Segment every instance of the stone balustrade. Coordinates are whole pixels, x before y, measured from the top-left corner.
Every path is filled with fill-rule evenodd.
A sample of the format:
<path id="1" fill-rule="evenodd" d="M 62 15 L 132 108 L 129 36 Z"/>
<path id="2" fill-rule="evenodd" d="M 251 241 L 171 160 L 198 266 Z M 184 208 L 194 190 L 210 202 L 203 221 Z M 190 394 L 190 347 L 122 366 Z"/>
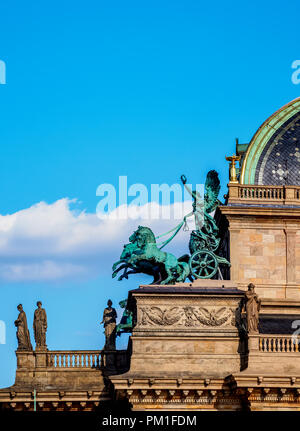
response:
<path id="1" fill-rule="evenodd" d="M 53 351 L 47 352 L 47 362 L 48 366 L 58 368 L 97 368 L 104 367 L 104 361 L 105 353 L 102 351 L 90 351 L 81 350 L 73 351 Z"/>
<path id="2" fill-rule="evenodd" d="M 299 348 L 300 340 L 296 337 L 289 335 L 275 335 L 259 335 L 259 352 L 276 353 L 300 353 L 300 346 Z"/>
<path id="3" fill-rule="evenodd" d="M 47 367 L 59 369 L 81 369 L 79 368 L 88 369 L 105 369 L 113 363 L 117 369 L 125 369 L 128 364 L 128 354 L 127 350 L 117 350 L 113 351 L 97 350 L 68 350 L 62 351 L 59 350 L 55 351 L 47 351 Z"/>
<path id="4" fill-rule="evenodd" d="M 250 204 L 263 204 L 296 205 L 300 205 L 300 187 L 296 186 L 287 186 L 259 185 L 246 185 L 242 184 L 228 183 L 228 204 L 237 203 L 241 203 L 246 202 Z"/>
<path id="5" fill-rule="evenodd" d="M 73 385 L 77 386 L 91 384 L 98 380 L 101 381 L 101 375 L 119 374 L 127 371 L 129 367 L 129 355 L 127 350 L 114 350 L 110 351 L 106 350 L 55 350 L 51 351 L 45 350 L 28 351 L 16 350 L 17 357 L 16 384 L 19 386 L 27 386 L 36 385 L 41 386 L 46 385 L 50 386 L 55 385 L 58 381 L 63 385 L 70 387 Z"/>

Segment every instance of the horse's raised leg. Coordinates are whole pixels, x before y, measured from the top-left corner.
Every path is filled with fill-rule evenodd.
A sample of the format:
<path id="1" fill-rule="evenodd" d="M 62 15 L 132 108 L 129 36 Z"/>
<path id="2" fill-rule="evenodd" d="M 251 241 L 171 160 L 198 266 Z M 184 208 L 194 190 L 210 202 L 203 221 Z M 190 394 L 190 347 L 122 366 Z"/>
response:
<path id="1" fill-rule="evenodd" d="M 112 275 L 112 278 L 114 278 L 120 270 L 121 270 L 128 267 L 127 264 L 124 264 L 122 265 L 115 270 L 114 271 Z"/>
<path id="2" fill-rule="evenodd" d="M 124 278 L 128 279 L 128 275 L 133 274 L 139 273 L 138 272 L 137 270 L 133 270 L 127 271 L 128 267 L 127 266 L 124 272 L 118 279 L 120 281 Z"/>
<path id="3" fill-rule="evenodd" d="M 128 279 L 128 275 L 133 274 L 135 274 L 139 272 L 136 270 L 129 270 L 131 271 L 127 271 L 126 275 L 127 275 L 126 279 L 127 277 Z"/>

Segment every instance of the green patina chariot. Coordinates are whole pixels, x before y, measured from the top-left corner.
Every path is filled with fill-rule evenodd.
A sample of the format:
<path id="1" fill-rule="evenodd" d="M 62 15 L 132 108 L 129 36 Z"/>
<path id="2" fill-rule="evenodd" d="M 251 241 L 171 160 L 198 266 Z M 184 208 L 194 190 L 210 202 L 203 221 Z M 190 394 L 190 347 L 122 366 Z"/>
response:
<path id="1" fill-rule="evenodd" d="M 223 278 L 219 266 L 224 265 L 230 266 L 229 262 L 226 258 L 219 256 L 216 252 L 220 245 L 219 230 L 214 219 L 211 215 L 220 203 L 218 196 L 220 188 L 220 183 L 217 172 L 213 170 L 208 172 L 205 184 L 205 193 L 202 199 L 199 192 L 190 190 L 186 183 L 186 177 L 182 175 L 181 180 L 185 188 L 191 195 L 193 199 L 193 211 L 185 216 L 182 222 L 176 227 L 162 235 L 156 237 L 149 227 L 139 226 L 137 230 L 129 237 L 129 244 L 125 245 L 119 261 L 113 265 L 113 272 L 112 276 L 115 277 L 120 270 L 124 269 L 123 273 L 118 280 L 127 279 L 129 274 L 138 273 L 143 273 L 155 276 L 152 284 L 173 284 L 177 282 L 184 282 L 188 277 L 191 281 L 196 278 L 205 279 L 215 277 L 218 271 L 219 278 Z M 161 251 L 178 233 L 181 228 L 185 230 L 187 225 L 186 219 L 191 216 L 195 217 L 195 225 L 196 229 L 191 232 L 189 244 L 190 255 L 184 255 L 177 259 L 173 254 Z M 158 244 L 157 240 L 163 236 L 171 234 L 168 239 Z"/>
<path id="2" fill-rule="evenodd" d="M 118 279 L 128 278 L 128 274 L 143 273 L 154 276 L 152 284 L 159 284 L 164 285 L 184 282 L 188 277 L 190 281 L 197 279 L 207 279 L 217 277 L 223 279 L 220 265 L 230 266 L 230 262 L 216 253 L 220 245 L 219 229 L 212 215 L 220 203 L 218 196 L 220 189 L 220 183 L 217 172 L 213 170 L 208 172 L 206 179 L 204 197 L 202 198 L 199 192 L 190 190 L 186 183 L 186 177 L 182 175 L 181 180 L 185 188 L 191 195 L 193 199 L 193 211 L 185 216 L 182 222 L 176 227 L 162 235 L 156 237 L 149 227 L 140 226 L 129 238 L 129 243 L 125 245 L 119 261 L 114 264 L 112 277 L 116 277 L 119 271 L 124 269 L 123 273 Z M 186 219 L 191 216 L 195 217 L 195 228 L 191 233 L 189 243 L 190 255 L 186 255 L 176 258 L 173 254 L 161 251 L 178 233 L 181 228 L 188 231 Z M 129 332 L 132 322 L 127 322 L 128 312 L 126 305 L 122 323 L 119 327 L 119 332 Z M 158 238 L 170 234 L 169 238 L 161 243 L 157 243 Z"/>

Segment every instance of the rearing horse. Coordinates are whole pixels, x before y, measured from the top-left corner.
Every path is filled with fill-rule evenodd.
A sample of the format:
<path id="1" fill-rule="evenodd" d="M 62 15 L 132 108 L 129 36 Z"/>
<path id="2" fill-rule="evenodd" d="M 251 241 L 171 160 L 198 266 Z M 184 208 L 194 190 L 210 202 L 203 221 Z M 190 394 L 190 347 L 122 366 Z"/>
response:
<path id="1" fill-rule="evenodd" d="M 139 226 L 138 228 L 128 240 L 132 241 L 134 237 L 136 243 L 140 250 L 138 254 L 134 251 L 128 262 L 128 264 L 136 265 L 137 262 L 141 260 L 149 261 L 155 264 L 162 264 L 168 277 L 161 282 L 161 284 L 166 284 L 174 282 L 184 282 L 190 273 L 190 269 L 188 263 L 181 261 L 179 262 L 177 258 L 173 254 L 164 252 L 157 247 L 155 237 L 151 229 L 147 227 Z"/>
<path id="2" fill-rule="evenodd" d="M 112 276 L 114 279 L 120 270 L 124 269 L 123 273 L 118 279 L 119 281 L 124 278 L 128 279 L 128 275 L 138 273 L 145 273 L 154 277 L 152 284 L 158 284 L 162 281 L 161 267 L 160 265 L 156 265 L 151 262 L 142 260 L 138 261 L 135 261 L 135 263 L 129 263 L 129 259 L 134 255 L 138 254 L 142 252 L 136 242 L 135 233 L 129 239 L 130 243 L 126 244 L 118 261 L 114 263 L 112 268 L 113 272 Z"/>

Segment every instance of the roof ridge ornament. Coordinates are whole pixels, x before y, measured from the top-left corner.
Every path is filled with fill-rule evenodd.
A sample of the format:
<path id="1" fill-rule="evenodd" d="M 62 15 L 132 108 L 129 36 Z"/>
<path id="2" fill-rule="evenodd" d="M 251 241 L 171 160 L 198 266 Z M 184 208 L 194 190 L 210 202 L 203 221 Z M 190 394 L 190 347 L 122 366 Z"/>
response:
<path id="1" fill-rule="evenodd" d="M 226 157 L 225 158 L 226 160 L 230 162 L 229 169 L 229 182 L 232 183 L 238 183 L 237 174 L 237 169 L 235 164 L 236 162 L 241 160 L 241 156 L 239 155 L 235 155 L 234 153 L 234 155 Z"/>

